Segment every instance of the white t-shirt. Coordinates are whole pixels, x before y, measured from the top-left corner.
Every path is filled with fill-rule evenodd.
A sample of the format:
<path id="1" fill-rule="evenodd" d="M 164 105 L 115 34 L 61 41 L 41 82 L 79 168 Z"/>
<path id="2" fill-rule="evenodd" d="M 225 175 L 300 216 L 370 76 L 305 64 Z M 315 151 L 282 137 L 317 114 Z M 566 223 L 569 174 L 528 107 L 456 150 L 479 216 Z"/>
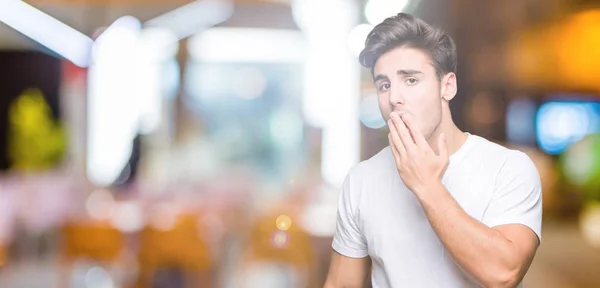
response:
<path id="1" fill-rule="evenodd" d="M 362 258 L 368 256 L 372 259 L 372 283 L 374 288 L 403 287 L 476 287 L 454 262 L 433 230 L 420 203 L 413 194 L 402 182 L 398 174 L 390 147 L 386 147 L 376 155 L 352 168 L 345 180 L 340 194 L 336 232 L 332 244 L 333 249 L 342 255 L 353 258 Z M 530 227 L 541 240 L 541 224 L 542 210 L 540 177 L 531 159 L 520 151 L 508 149 L 478 136 L 468 134 L 468 138 L 458 151 L 450 156 L 450 162 L 442 181 L 446 188 L 469 215 L 490 227 L 516 223 Z"/>

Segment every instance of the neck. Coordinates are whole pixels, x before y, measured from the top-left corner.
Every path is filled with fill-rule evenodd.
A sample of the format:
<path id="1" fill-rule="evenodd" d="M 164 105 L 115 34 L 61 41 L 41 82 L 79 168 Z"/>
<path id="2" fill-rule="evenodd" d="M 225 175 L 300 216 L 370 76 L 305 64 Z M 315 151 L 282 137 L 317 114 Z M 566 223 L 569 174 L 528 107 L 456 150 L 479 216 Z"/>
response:
<path id="1" fill-rule="evenodd" d="M 439 138 L 442 133 L 445 135 L 446 139 L 448 155 L 451 155 L 458 151 L 465 142 L 467 138 L 467 135 L 457 127 L 450 117 L 444 117 L 440 124 L 434 132 L 430 136 L 428 140 L 429 145 L 435 153 L 438 153 L 438 144 Z"/>

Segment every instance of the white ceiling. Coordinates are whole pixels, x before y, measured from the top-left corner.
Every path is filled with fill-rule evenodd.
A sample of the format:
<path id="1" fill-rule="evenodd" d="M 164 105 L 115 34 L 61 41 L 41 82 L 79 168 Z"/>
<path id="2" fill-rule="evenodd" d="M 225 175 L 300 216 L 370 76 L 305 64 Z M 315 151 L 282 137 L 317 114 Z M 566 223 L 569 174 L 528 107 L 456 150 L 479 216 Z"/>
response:
<path id="1" fill-rule="evenodd" d="M 137 18 L 144 22 L 174 9 L 178 7 L 178 5 L 135 6 L 102 6 L 96 5 L 92 6 L 82 5 L 36 5 L 37 8 L 57 19 L 87 35 L 92 35 L 98 28 L 110 25 L 113 21 L 122 16 L 129 15 Z M 0 22 L 0 49 L 35 49 L 39 45 L 3 23 Z"/>
<path id="2" fill-rule="evenodd" d="M 133 16 L 144 22 L 181 6 L 186 0 L 177 0 L 175 1 L 164 1 L 165 3 L 174 2 L 179 4 L 163 5 L 132 5 L 128 6 L 120 5 L 90 5 L 72 4 L 68 5 L 62 4 L 34 4 L 37 8 L 91 37 L 97 29 L 108 26 L 118 18 L 127 15 Z M 296 29 L 289 6 L 275 3 L 285 2 L 289 0 L 233 0 L 236 4 L 234 13 L 231 19 L 219 26 L 250 27 L 265 27 L 289 29 Z M 454 6 L 456 0 L 421 0 L 418 14 L 434 24 L 453 27 L 452 20 L 457 18 L 455 13 L 448 13 L 457 9 L 447 9 Z M 40 45 L 0 22 L 0 49 L 38 49 Z M 350 1 L 356 1 L 363 4 L 367 0 L 346 0 Z M 445 10 L 447 13 L 438 13 Z"/>

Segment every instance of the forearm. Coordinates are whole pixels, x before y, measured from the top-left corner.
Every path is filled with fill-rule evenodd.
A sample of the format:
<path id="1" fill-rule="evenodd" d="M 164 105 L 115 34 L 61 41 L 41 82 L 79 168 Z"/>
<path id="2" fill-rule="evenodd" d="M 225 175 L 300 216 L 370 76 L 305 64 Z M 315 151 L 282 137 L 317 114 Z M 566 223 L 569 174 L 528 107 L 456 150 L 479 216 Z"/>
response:
<path id="1" fill-rule="evenodd" d="M 429 222 L 446 249 L 452 256 L 455 262 L 467 273 L 486 287 L 512 287 L 517 284 L 519 271 L 519 266 L 514 248 L 511 242 L 499 232 L 474 219 L 463 210 L 441 183 L 428 188 L 420 193 L 416 193 L 427 215 Z"/>

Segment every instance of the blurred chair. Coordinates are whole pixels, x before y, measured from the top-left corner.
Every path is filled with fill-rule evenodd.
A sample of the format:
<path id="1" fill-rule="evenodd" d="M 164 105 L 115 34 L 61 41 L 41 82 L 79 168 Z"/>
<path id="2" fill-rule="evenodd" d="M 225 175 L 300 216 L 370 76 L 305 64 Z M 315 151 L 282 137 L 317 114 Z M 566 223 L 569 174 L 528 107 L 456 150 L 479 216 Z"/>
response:
<path id="1" fill-rule="evenodd" d="M 214 268 L 209 246 L 204 240 L 199 237 L 201 232 L 197 214 L 187 214 L 178 216 L 173 226 L 166 229 L 158 229 L 150 225 L 146 226 L 140 234 L 140 245 L 138 257 L 139 265 L 139 270 L 137 287 L 152 287 L 153 280 L 159 271 L 173 270 L 173 268 L 185 271 L 189 281 L 187 287 L 213 287 L 214 279 Z"/>
<path id="2" fill-rule="evenodd" d="M 85 223 L 70 223 L 64 226 L 62 231 L 63 239 L 63 259 L 70 260 L 77 258 L 89 258 L 103 262 L 110 262 L 116 260 L 124 247 L 124 239 L 120 231 L 109 224 L 105 222 L 87 222 Z"/>
<path id="3" fill-rule="evenodd" d="M 108 222 L 92 221 L 86 221 L 84 222 L 68 222 L 61 230 L 62 241 L 61 258 L 61 275 L 62 287 L 68 287 L 68 279 L 76 260 L 85 259 L 96 261 L 107 268 L 118 261 L 121 254 L 124 250 L 125 240 L 121 232 L 112 226 Z"/>
<path id="4" fill-rule="evenodd" d="M 0 242 L 0 268 L 7 264 L 8 259 L 7 254 L 7 247 L 5 243 Z"/>
<path id="5" fill-rule="evenodd" d="M 277 219 L 284 213 L 272 213 L 258 220 L 251 230 L 249 240 L 244 248 L 243 258 L 240 264 L 241 273 L 238 277 L 235 287 L 257 287 L 261 286 L 256 281 L 262 281 L 270 283 L 275 282 L 286 287 L 294 288 L 299 287 L 318 287 L 315 266 L 315 251 L 309 234 L 292 222 L 291 225 L 285 224 L 283 230 L 278 227 Z M 299 219 L 293 216 L 287 219 Z M 255 275 L 259 272 L 263 275 Z"/>

